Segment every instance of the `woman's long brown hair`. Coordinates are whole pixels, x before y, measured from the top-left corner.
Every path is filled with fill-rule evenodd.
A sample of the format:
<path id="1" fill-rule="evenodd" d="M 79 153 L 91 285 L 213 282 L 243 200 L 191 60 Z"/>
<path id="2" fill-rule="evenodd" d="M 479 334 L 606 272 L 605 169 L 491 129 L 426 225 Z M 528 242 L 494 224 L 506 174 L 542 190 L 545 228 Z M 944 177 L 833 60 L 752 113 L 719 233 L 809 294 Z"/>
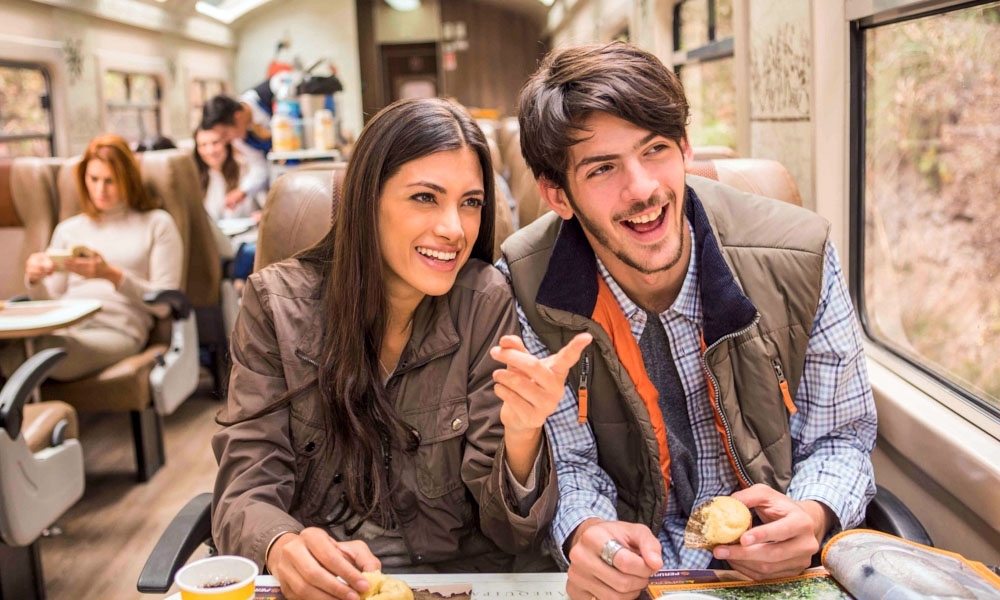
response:
<path id="1" fill-rule="evenodd" d="M 378 231 L 379 202 L 385 182 L 409 162 L 434 153 L 468 147 L 476 153 L 483 174 L 484 202 L 479 232 L 470 257 L 492 262 L 495 194 L 491 158 L 485 136 L 464 109 L 438 99 L 402 100 L 385 108 L 369 121 L 359 138 L 347 169 L 339 206 L 334 208 L 335 222 L 329 233 L 317 244 L 299 254 L 300 261 L 324 264 L 321 307 L 325 315 L 317 387 L 327 409 L 327 430 L 331 440 L 340 450 L 348 504 L 357 514 L 387 524 L 391 522 L 389 486 L 384 457 L 391 449 L 410 450 L 413 438 L 396 413 L 380 377 L 378 361 L 388 315 Z M 288 394 L 289 401 L 305 390 L 294 390 Z"/>

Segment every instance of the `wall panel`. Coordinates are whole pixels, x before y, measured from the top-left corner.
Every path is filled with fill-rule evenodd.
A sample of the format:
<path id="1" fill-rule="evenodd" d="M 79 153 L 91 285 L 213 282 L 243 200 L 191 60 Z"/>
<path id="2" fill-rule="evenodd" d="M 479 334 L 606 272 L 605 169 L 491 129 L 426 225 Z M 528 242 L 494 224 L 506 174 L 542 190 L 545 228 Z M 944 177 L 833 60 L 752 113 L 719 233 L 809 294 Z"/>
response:
<path id="1" fill-rule="evenodd" d="M 443 59 L 440 68 L 443 93 L 454 97 L 467 106 L 497 109 L 503 115 L 515 116 L 517 95 L 528 76 L 536 70 L 539 59 L 545 54 L 546 46 L 540 39 L 542 24 L 522 15 L 489 4 L 464 0 L 441 0 L 441 22 L 463 21 L 466 25 L 468 49 L 456 52 L 454 70 L 447 70 Z"/>

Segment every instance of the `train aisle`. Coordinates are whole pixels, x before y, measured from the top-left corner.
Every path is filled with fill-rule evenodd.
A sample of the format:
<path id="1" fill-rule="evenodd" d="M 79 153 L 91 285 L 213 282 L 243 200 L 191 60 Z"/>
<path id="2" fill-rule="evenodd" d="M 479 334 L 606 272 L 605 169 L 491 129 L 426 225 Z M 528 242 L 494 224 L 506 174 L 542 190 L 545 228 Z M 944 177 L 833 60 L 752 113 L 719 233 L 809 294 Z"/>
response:
<path id="1" fill-rule="evenodd" d="M 173 516 L 195 494 L 212 490 L 217 467 L 210 447 L 211 437 L 218 428 L 213 419 L 221 404 L 211 393 L 211 379 L 205 377 L 195 394 L 164 420 L 164 429 L 167 463 L 148 483 L 136 483 L 130 424 L 128 414 L 80 414 L 80 438 L 84 449 L 87 471 L 85 496 L 55 523 L 63 534 L 41 539 L 41 550 L 48 600 L 79 600 L 84 598 L 135 599 L 149 600 L 165 597 L 137 593 L 136 581 L 150 551 Z M 203 557 L 199 550 L 194 558 Z"/>

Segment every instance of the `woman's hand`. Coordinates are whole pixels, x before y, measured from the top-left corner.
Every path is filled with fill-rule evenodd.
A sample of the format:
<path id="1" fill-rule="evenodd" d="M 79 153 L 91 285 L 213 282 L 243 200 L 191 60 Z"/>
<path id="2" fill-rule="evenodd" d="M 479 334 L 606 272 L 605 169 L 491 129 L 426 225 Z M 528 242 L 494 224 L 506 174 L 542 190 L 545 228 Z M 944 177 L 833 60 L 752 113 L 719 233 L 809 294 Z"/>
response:
<path id="1" fill-rule="evenodd" d="M 123 272 L 118 268 L 106 262 L 101 254 L 91 249 L 88 257 L 75 257 L 67 258 L 65 262 L 66 269 L 83 277 L 89 279 L 99 278 L 108 280 L 117 287 L 123 276 Z"/>
<path id="2" fill-rule="evenodd" d="M 25 268 L 25 274 L 29 284 L 33 285 L 51 274 L 55 271 L 55 265 L 49 256 L 44 252 L 37 252 L 30 254 L 26 261 Z"/>
<path id="3" fill-rule="evenodd" d="M 541 429 L 545 421 L 556 409 L 564 393 L 565 381 L 570 369 L 578 362 L 583 351 L 592 340 L 590 333 L 580 333 L 556 353 L 542 359 L 537 358 L 529 352 L 519 337 L 511 335 L 502 336 L 499 345 L 491 348 L 491 357 L 507 366 L 494 372 L 495 392 L 505 403 L 501 411 L 501 419 L 507 431 Z"/>
<path id="4" fill-rule="evenodd" d="M 225 204 L 226 208 L 232 210 L 234 209 L 248 197 L 243 190 L 237 188 L 227 192 L 225 199 Z"/>
<path id="5" fill-rule="evenodd" d="M 358 600 L 362 592 L 367 591 L 369 584 L 361 572 L 379 570 L 382 565 L 363 541 L 338 542 L 322 529 L 310 527 L 297 534 L 287 532 L 274 541 L 267 558 L 267 569 L 278 579 L 282 593 L 289 600 Z"/>

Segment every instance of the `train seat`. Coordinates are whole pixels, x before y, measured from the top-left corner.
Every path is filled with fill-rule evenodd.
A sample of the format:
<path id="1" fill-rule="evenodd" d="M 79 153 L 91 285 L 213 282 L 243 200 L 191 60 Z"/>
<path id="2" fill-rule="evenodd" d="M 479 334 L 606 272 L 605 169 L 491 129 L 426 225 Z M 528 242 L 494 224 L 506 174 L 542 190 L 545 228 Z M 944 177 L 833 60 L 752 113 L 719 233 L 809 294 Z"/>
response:
<path id="1" fill-rule="evenodd" d="M 687 173 L 715 180 L 749 193 L 780 200 L 799 206 L 802 202 L 796 183 L 785 167 L 777 161 L 757 158 L 696 159 L 686 165 Z"/>
<path id="2" fill-rule="evenodd" d="M 185 210 L 167 210 L 173 214 L 184 239 L 187 258 L 183 280 L 183 289 L 194 311 L 197 330 L 197 344 L 192 344 L 192 348 L 200 347 L 206 350 L 209 358 L 209 368 L 213 377 L 216 393 L 221 398 L 228 379 L 228 329 L 226 313 L 234 314 L 238 309 L 237 295 L 232 292 L 232 281 L 224 277 L 210 216 L 204 209 L 197 170 L 190 152 L 171 149 L 158 151 L 148 151 L 139 155 L 143 180 L 150 193 L 163 199 L 166 208 L 171 204 L 183 204 Z M 179 219 L 183 219 L 186 224 L 182 230 Z"/>
<path id="3" fill-rule="evenodd" d="M 298 169 L 284 174 L 272 184 L 263 210 L 259 226 L 257 249 L 254 262 L 254 272 L 285 259 L 318 241 L 327 233 L 332 223 L 333 209 L 338 200 L 347 163 L 340 163 L 325 169 L 318 168 Z"/>
<path id="4" fill-rule="evenodd" d="M 46 250 L 54 226 L 56 194 L 55 187 L 55 178 L 50 167 L 44 160 L 35 158 L 17 158 L 0 161 L 0 244 L 8 250 L 0 264 L 0 298 L 7 298 L 26 293 L 27 289 L 24 283 L 24 266 L 28 256 L 32 253 Z"/>
<path id="5" fill-rule="evenodd" d="M 516 116 L 502 118 L 498 125 L 496 134 L 498 143 L 506 165 L 507 166 L 509 147 L 513 139 L 517 139 L 519 135 L 519 123 Z"/>
<path id="6" fill-rule="evenodd" d="M 145 298 L 146 302 L 167 305 L 169 316 L 156 320 L 145 348 L 138 354 L 126 358 L 92 375 L 70 382 L 49 381 L 40 388 L 43 399 L 60 399 L 85 412 L 128 412 L 131 418 L 139 481 L 147 481 L 165 462 L 161 417 L 171 413 L 194 392 L 198 383 L 199 372 L 197 323 L 190 302 L 184 292 L 194 270 L 191 268 L 192 212 L 196 218 L 199 212 L 190 209 L 190 191 L 179 182 L 188 162 L 194 170 L 189 154 L 173 150 L 144 153 L 142 171 L 145 184 L 155 196 L 160 198 L 181 232 L 185 257 L 182 273 L 182 290 L 165 290 Z M 79 199 L 74 173 L 79 157 L 66 159 L 60 168 L 57 181 L 60 205 L 59 215 L 64 218 L 78 213 Z M 215 256 L 214 240 L 211 256 Z"/>
<path id="7" fill-rule="evenodd" d="M 337 202 L 346 169 L 346 163 L 336 163 L 323 168 L 311 166 L 294 170 L 279 177 L 272 185 L 262 213 L 254 270 L 258 270 L 272 263 L 281 261 L 322 238 L 328 231 L 332 218 L 332 211 Z M 494 259 L 499 256 L 499 242 L 513 231 L 513 220 L 507 205 L 498 196 L 495 208 L 495 230 Z"/>
<path id="8" fill-rule="evenodd" d="M 693 160 L 727 159 L 732 158 L 737 158 L 737 153 L 732 149 L 726 146 L 692 146 Z"/>
<path id="9" fill-rule="evenodd" d="M 0 578 L 0 595 L 27 599 L 44 597 L 44 580 L 37 542 L 42 533 L 83 495 L 85 475 L 82 449 L 76 437 L 77 431 L 76 413 L 71 406 L 61 402 L 27 403 L 29 396 L 55 365 L 67 355 L 64 349 L 55 348 L 43 350 L 32 356 L 15 371 L 0 391 L 0 561 L 4 566 Z"/>

